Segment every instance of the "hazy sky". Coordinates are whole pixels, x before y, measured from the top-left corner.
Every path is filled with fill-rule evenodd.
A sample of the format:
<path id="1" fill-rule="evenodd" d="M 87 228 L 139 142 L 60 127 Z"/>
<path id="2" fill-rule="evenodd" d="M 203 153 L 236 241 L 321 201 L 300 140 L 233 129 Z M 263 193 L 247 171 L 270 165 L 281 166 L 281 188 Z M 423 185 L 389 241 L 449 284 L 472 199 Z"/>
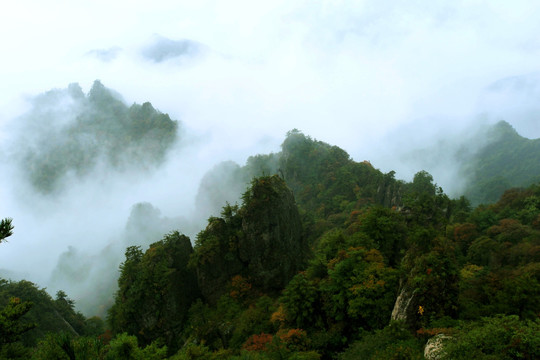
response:
<path id="1" fill-rule="evenodd" d="M 49 246 L 43 239 L 60 242 L 59 250 L 46 260 L 36 257 L 48 269 L 87 223 L 104 221 L 103 230 L 114 223 L 125 224 L 132 203 L 150 200 L 167 214 L 179 210 L 178 199 L 193 200 L 200 177 L 212 164 L 229 159 L 243 163 L 248 155 L 278 151 L 286 132 L 294 127 L 315 138 L 344 148 L 358 161 L 368 159 L 385 171 L 398 167 L 400 147 L 418 147 L 432 135 L 456 132 L 481 119 L 494 121 L 504 117 L 525 137 L 539 137 L 540 55 L 540 5 L 539 1 L 458 1 L 314 1 L 201 1 L 22 0 L 5 3 L 0 14 L 1 53 L 0 62 L 0 142 L 9 139 L 9 123 L 28 108 L 26 99 L 53 88 L 66 88 L 69 83 L 78 82 L 86 93 L 95 79 L 122 94 L 127 103 L 150 101 L 158 109 L 181 121 L 200 146 L 189 151 L 192 163 L 170 162 L 151 182 L 131 184 L 128 193 L 121 181 L 110 186 L 110 191 L 97 196 L 100 186 L 76 187 L 56 203 L 69 211 L 49 213 L 45 219 L 16 208 L 17 198 L 5 189 L 11 178 L 4 173 L 0 191 L 0 217 L 14 216 L 19 236 L 0 248 L 0 261 L 22 267 L 13 257 L 22 248 L 39 242 L 42 250 Z M 123 189 L 126 196 L 110 199 L 114 189 Z M 103 215 L 104 208 L 121 212 L 117 217 Z M 84 236 L 104 237 L 95 227 Z M 421 169 L 398 172 L 404 178 Z M 94 211 L 80 217 L 81 206 Z M 171 201 L 171 186 L 179 195 Z"/>
<path id="2" fill-rule="evenodd" d="M 322 140 L 340 145 L 359 157 L 360 143 L 373 140 L 392 127 L 436 116 L 439 122 L 454 124 L 475 113 L 479 97 L 485 87 L 502 78 L 538 72 L 540 65 L 540 4 L 535 1 L 274 1 L 263 2 L 243 1 L 29 1 L 21 0 L 5 6 L 0 16 L 2 43 L 0 101 L 2 118 L 19 110 L 20 94 L 33 94 L 78 81 L 86 90 L 95 78 L 123 94 L 128 102 L 149 101 L 197 130 L 218 130 L 217 134 L 231 141 L 222 146 L 234 148 L 250 146 L 249 139 L 259 140 L 266 135 L 281 139 L 286 131 L 294 127 Z M 172 40 L 188 39 L 207 46 L 205 53 L 195 57 L 177 57 L 157 64 L 144 58 L 142 52 L 156 34 Z M 100 60 L 97 52 L 115 48 L 107 61 Z"/>

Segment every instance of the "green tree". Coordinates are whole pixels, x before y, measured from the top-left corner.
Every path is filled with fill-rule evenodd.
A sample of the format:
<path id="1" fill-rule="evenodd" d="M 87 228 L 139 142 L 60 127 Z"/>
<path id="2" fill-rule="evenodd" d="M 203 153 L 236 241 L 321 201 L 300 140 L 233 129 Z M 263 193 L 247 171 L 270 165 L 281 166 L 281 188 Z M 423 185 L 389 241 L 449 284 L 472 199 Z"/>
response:
<path id="1" fill-rule="evenodd" d="M 102 359 L 105 352 L 105 347 L 101 340 L 94 337 L 89 337 L 83 336 L 77 337 L 72 334 L 61 332 L 56 333 L 48 333 L 44 338 L 40 340 L 38 344 L 33 350 L 31 359 L 36 360 L 46 360 L 50 359 L 67 360 L 89 360 Z"/>
<path id="2" fill-rule="evenodd" d="M 63 307 L 61 303 L 56 301 L 47 293 L 45 289 L 39 289 L 34 283 L 24 280 L 16 282 L 3 280 L 0 280 L 0 305 L 7 305 L 10 298 L 17 298 L 22 301 L 30 301 L 33 305 L 28 312 L 20 321 L 31 324 L 33 323 L 37 325 L 35 328 L 23 334 L 21 339 L 25 346 L 33 346 L 49 332 L 65 332 L 74 335 L 83 335 L 87 334 L 87 326 L 85 317 L 70 306 Z"/>
<path id="3" fill-rule="evenodd" d="M 280 300 L 280 301 L 284 306 L 289 323 L 298 328 L 305 329 L 314 325 L 321 318 L 320 307 L 320 297 L 316 286 L 307 278 L 306 274 L 302 272 L 296 275 L 289 283 L 286 287 Z"/>
<path id="4" fill-rule="evenodd" d="M 404 266 L 409 269 L 408 285 L 417 293 L 417 299 L 418 306 L 417 319 L 419 324 L 425 326 L 435 320 L 446 316 L 453 318 L 457 316 L 457 303 L 459 287 L 458 268 L 455 245 L 453 242 L 443 237 L 438 237 L 434 239 L 432 248 L 429 252 L 422 254 L 418 254 L 413 251 L 407 254 Z"/>
<path id="5" fill-rule="evenodd" d="M 400 360 L 423 360 L 423 343 L 413 335 L 403 322 L 394 322 L 382 329 L 374 331 L 376 332 L 365 333 L 361 339 L 351 344 L 351 346 L 338 356 L 340 360 L 366 359 L 367 360 L 387 360 L 391 359 Z"/>
<path id="6" fill-rule="evenodd" d="M 156 360 L 165 359 L 167 356 L 167 348 L 164 346 L 159 346 L 156 341 L 141 349 L 138 344 L 137 337 L 122 332 L 121 334 L 117 335 L 104 350 L 106 360 Z"/>
<path id="7" fill-rule="evenodd" d="M 458 360 L 465 359 L 499 359 L 503 360 L 510 359 L 536 359 L 540 357 L 540 322 L 537 318 L 531 321 L 520 321 L 518 316 L 503 316 L 483 318 L 478 321 L 464 324 L 458 330 L 457 334 L 452 336 L 452 340 L 445 343 L 443 359 L 454 359 Z"/>
<path id="8" fill-rule="evenodd" d="M 12 224 L 12 219 L 10 218 L 5 218 L 0 221 L 0 243 L 13 234 L 13 231 L 14 227 Z"/>
<path id="9" fill-rule="evenodd" d="M 121 273 L 118 283 L 119 288 L 115 296 L 115 303 L 110 309 L 108 319 L 114 333 L 126 333 L 137 336 L 139 341 L 143 345 L 148 345 L 158 339 L 162 340 L 173 353 L 179 348 L 182 339 L 176 335 L 181 332 L 187 319 L 187 313 L 192 303 L 199 295 L 195 271 L 187 267 L 192 250 L 192 246 L 189 238 L 176 232 L 171 232 L 160 241 L 152 244 L 144 254 L 139 247 L 129 247 L 126 251 L 126 259 L 120 267 Z"/>
<path id="10" fill-rule="evenodd" d="M 31 323 L 22 322 L 21 318 L 28 313 L 32 306 L 32 302 L 22 302 L 20 298 L 14 298 L 16 297 L 10 299 L 8 304 L 4 308 L 0 310 L 0 346 L 7 344 L 13 343 L 20 340 L 22 335 L 36 326 L 35 324 Z"/>
<path id="11" fill-rule="evenodd" d="M 450 217 L 451 201 L 443 191 L 442 188 L 433 183 L 433 177 L 425 171 L 421 171 L 414 175 L 413 182 L 407 185 L 403 201 L 405 206 L 410 210 L 409 220 L 412 220 L 417 226 L 426 227 L 440 228 L 447 224 L 448 218 Z"/>
<path id="12" fill-rule="evenodd" d="M 0 356 L 7 358 L 24 358 L 26 352 L 23 346 L 19 342 L 23 334 L 36 327 L 36 324 L 24 321 L 23 318 L 30 310 L 33 304 L 27 301 L 22 301 L 17 297 L 10 297 L 8 302 L 0 311 Z M 6 218 L 0 221 L 0 243 L 13 234 L 13 230 L 12 219 Z M 0 279 L 2 285 L 6 284 L 6 280 Z"/>
<path id="13" fill-rule="evenodd" d="M 343 323 L 349 330 L 361 328 L 369 330 L 384 327 L 388 321 L 388 317 L 395 302 L 395 290 L 398 285 L 397 271 L 385 266 L 382 255 L 375 249 L 368 250 L 360 247 L 340 251 L 336 257 L 328 262 L 329 276 L 321 282 L 323 308 L 328 320 L 332 319 Z"/>
<path id="14" fill-rule="evenodd" d="M 380 206 L 376 206 L 371 208 L 360 217 L 360 230 L 375 242 L 377 248 L 382 254 L 390 266 L 396 266 L 403 255 L 405 248 L 405 242 L 407 229 L 403 216 L 399 213 L 393 210 Z"/>

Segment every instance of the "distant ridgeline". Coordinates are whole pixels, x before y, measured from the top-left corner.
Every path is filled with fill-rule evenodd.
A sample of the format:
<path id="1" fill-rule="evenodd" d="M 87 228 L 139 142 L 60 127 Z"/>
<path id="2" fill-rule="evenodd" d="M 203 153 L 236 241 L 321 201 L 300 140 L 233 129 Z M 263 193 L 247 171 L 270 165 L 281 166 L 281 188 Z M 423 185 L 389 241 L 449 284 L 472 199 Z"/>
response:
<path id="1" fill-rule="evenodd" d="M 483 136 L 487 138 L 488 143 L 469 159 L 465 160 L 461 170 L 465 176 L 470 177 L 468 186 L 465 191 L 465 195 L 474 205 L 497 202 L 506 189 L 514 187 L 527 187 L 532 184 L 540 182 L 540 139 L 531 140 L 520 136 L 510 124 L 504 121 L 500 121 L 489 129 Z"/>
<path id="2" fill-rule="evenodd" d="M 253 177 L 276 174 L 283 178 L 293 193 L 300 210 L 308 237 L 314 239 L 338 224 L 346 224 L 353 211 L 375 205 L 391 208 L 408 207 L 418 194 L 427 193 L 440 199 L 445 205 L 438 204 L 444 213 L 440 215 L 449 218 L 458 214 L 462 202 L 452 202 L 433 181 L 433 177 L 423 170 L 415 175 L 413 182 L 409 183 L 394 178 L 394 171 L 385 174 L 371 165 L 368 161 L 356 162 L 342 149 L 314 139 L 295 129 L 289 132 L 281 147 L 281 152 L 249 157 L 246 164 L 243 168 L 232 162 L 221 163 L 205 175 L 201 182 L 196 201 L 201 213 L 210 212 L 218 215 L 223 203 L 228 202 L 233 203 L 237 201 Z"/>
<path id="3" fill-rule="evenodd" d="M 233 162 L 223 162 L 207 173 L 201 182 L 196 202 L 199 207 L 217 212 L 225 201 L 232 202 L 237 201 L 253 177 L 276 174 L 284 179 L 293 192 L 297 202 L 301 205 L 315 211 L 321 216 L 325 216 L 346 210 L 352 210 L 358 205 L 375 203 L 389 207 L 400 205 L 404 182 L 395 180 L 393 170 L 386 175 L 373 167 L 368 161 L 354 162 L 345 151 L 338 147 L 310 138 L 296 129 L 289 132 L 281 146 L 282 152 L 249 157 L 245 166 L 241 167 Z"/>
<path id="4" fill-rule="evenodd" d="M 84 177 L 101 165 L 108 171 L 146 170 L 160 165 L 178 136 L 178 122 L 171 120 L 169 116 L 158 111 L 148 102 L 141 105 L 137 104 L 128 107 L 115 92 L 103 86 L 97 79 L 86 96 L 78 84 L 70 84 L 67 89 L 49 91 L 35 98 L 30 111 L 19 119 L 21 130 L 16 158 L 32 186 L 41 193 L 50 193 L 58 190 L 63 179 L 69 175 Z"/>

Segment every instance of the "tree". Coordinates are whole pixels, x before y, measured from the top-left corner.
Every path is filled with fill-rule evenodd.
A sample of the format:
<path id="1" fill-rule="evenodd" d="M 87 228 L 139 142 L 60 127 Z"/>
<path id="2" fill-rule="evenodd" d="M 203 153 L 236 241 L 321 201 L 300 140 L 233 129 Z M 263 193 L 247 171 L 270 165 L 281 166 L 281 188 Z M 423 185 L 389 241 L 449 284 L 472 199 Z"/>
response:
<path id="1" fill-rule="evenodd" d="M 22 302 L 20 298 L 12 297 L 6 307 L 0 310 L 0 346 L 7 344 L 13 343 L 20 340 L 21 335 L 32 329 L 37 325 L 34 324 L 21 322 L 21 318 L 31 309 L 33 303 L 27 302 Z"/>
<path id="2" fill-rule="evenodd" d="M 422 170 L 415 174 L 413 180 L 412 184 L 410 185 L 411 189 L 411 193 L 416 194 L 422 194 L 435 195 L 436 189 L 436 185 L 433 184 L 433 176 L 426 171 Z"/>
<path id="3" fill-rule="evenodd" d="M 126 251 L 126 261 L 120 266 L 121 274 L 118 282 L 119 288 L 115 298 L 115 303 L 110 309 L 108 318 L 114 333 L 121 333 L 125 332 L 130 335 L 136 335 L 141 345 L 148 345 L 155 340 L 162 340 L 172 353 L 179 349 L 181 340 L 177 335 L 182 330 L 187 319 L 188 311 L 193 301 L 199 297 L 199 292 L 196 279 L 195 271 L 187 267 L 190 256 L 193 250 L 189 238 L 175 231 L 168 234 L 160 241 L 153 243 L 145 253 L 137 246 L 129 247 Z"/>
<path id="4" fill-rule="evenodd" d="M 0 310 L 0 349 L 2 353 L 0 355 L 5 355 L 10 350 L 6 348 L 19 341 L 22 335 L 35 327 L 35 324 L 21 321 L 21 318 L 26 315 L 32 306 L 32 302 L 23 302 L 19 297 L 11 297 L 7 305 Z M 0 243 L 13 234 L 13 230 L 12 219 L 8 218 L 0 220 Z M 2 280 L 3 284 L 6 281 Z"/>
<path id="5" fill-rule="evenodd" d="M 281 301 L 285 307 L 286 314 L 288 319 L 291 324 L 299 328 L 305 328 L 314 325 L 320 314 L 317 313 L 320 307 L 316 305 L 319 301 L 319 295 L 316 286 L 309 281 L 304 272 L 302 272 L 293 277 L 285 289 Z"/>
<path id="6" fill-rule="evenodd" d="M 14 228 L 12 224 L 12 219 L 10 218 L 5 218 L 0 221 L 0 243 L 5 241 L 5 239 L 13 234 L 13 230 Z"/>
<path id="7" fill-rule="evenodd" d="M 410 219 L 419 226 L 424 227 L 428 226 L 438 228 L 446 224 L 449 217 L 452 203 L 446 194 L 445 195 L 442 188 L 433 183 L 433 177 L 425 171 L 420 171 L 415 175 L 412 183 L 408 184 L 406 193 L 404 197 L 404 205 L 410 209 Z"/>
<path id="8" fill-rule="evenodd" d="M 444 317 L 455 317 L 457 313 L 458 285 L 458 268 L 457 264 L 455 244 L 446 238 L 442 237 L 438 237 L 433 240 L 433 245 L 429 252 L 421 254 L 411 252 L 406 255 L 405 268 L 411 269 L 409 274 L 408 285 L 417 292 L 417 297 L 418 305 L 422 307 L 417 315 L 417 319 L 420 324 L 426 325 L 431 321 Z"/>
<path id="9" fill-rule="evenodd" d="M 406 234 L 406 225 L 402 215 L 396 211 L 380 206 L 370 208 L 364 215 L 360 217 L 360 230 L 374 240 L 377 248 L 385 258 L 390 266 L 395 266 L 400 261 L 401 253 L 404 249 Z"/>
<path id="10" fill-rule="evenodd" d="M 131 336 L 126 333 L 122 333 L 112 340 L 107 349 L 108 351 L 105 359 L 109 360 L 157 360 L 166 358 L 167 351 L 167 347 L 161 347 L 155 343 L 150 344 L 143 349 L 139 348 L 137 339 L 135 336 Z"/>
<path id="11" fill-rule="evenodd" d="M 443 359 L 531 359 L 539 358 L 540 354 L 540 320 L 537 319 L 524 321 L 519 319 L 517 315 L 505 316 L 500 315 L 495 317 L 487 317 L 475 322 L 464 324 L 452 338 L 452 339 L 445 344 Z"/>
<path id="12" fill-rule="evenodd" d="M 359 340 L 355 342 L 345 351 L 339 355 L 338 360 L 354 360 L 358 359 L 375 360 L 401 359 L 406 360 L 417 360 L 424 359 L 423 352 L 423 342 L 412 334 L 404 322 L 393 321 L 383 329 L 366 334 Z"/>
<path id="13" fill-rule="evenodd" d="M 336 257 L 328 262 L 328 278 L 321 281 L 321 292 L 324 310 L 328 320 L 341 322 L 352 331 L 361 328 L 370 330 L 384 327 L 388 321 L 388 315 L 391 311 L 395 300 L 395 290 L 398 285 L 397 271 L 385 266 L 381 253 L 375 249 L 368 250 L 360 247 L 340 251 Z"/>

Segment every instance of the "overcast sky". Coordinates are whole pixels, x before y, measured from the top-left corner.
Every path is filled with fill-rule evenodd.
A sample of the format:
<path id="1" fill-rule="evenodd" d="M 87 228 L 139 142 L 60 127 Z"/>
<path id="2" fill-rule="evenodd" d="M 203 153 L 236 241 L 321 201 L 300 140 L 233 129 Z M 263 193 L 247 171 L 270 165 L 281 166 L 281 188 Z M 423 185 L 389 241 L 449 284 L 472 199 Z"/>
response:
<path id="1" fill-rule="evenodd" d="M 535 1 L 278 1 L 79 1 L 67 0 L 33 1 L 21 0 L 4 6 L 0 19 L 2 42 L 0 101 L 3 120 L 21 109 L 21 94 L 36 94 L 55 87 L 63 88 L 72 82 L 78 82 L 87 90 L 95 78 L 120 92 L 128 103 L 150 101 L 159 109 L 201 131 L 218 130 L 217 134 L 231 140 L 225 147 L 250 147 L 249 138 L 257 142 L 266 136 L 281 139 L 287 130 L 297 128 L 319 139 L 345 147 L 354 156 L 362 157 L 360 144 L 378 137 L 397 126 L 435 118 L 440 125 L 460 122 L 478 112 L 478 99 L 486 87 L 499 79 L 538 72 L 540 65 L 540 4 Z M 145 58 L 143 50 L 157 35 L 174 41 L 191 40 L 204 46 L 198 55 L 179 56 L 158 63 Z M 238 135 L 241 130 L 249 136 Z"/>
<path id="2" fill-rule="evenodd" d="M 419 1 L 293 1 L 205 1 L 19 0 L 4 4 L 0 13 L 0 140 L 9 139 L 8 124 L 28 108 L 27 99 L 53 88 L 66 88 L 69 83 L 78 82 L 86 93 L 95 79 L 120 93 L 128 104 L 149 101 L 158 109 L 181 121 L 190 133 L 205 139 L 205 145 L 189 154 L 208 167 L 195 170 L 189 165 L 169 164 L 163 171 L 168 174 L 180 169 L 198 179 L 216 161 L 231 159 L 242 164 L 248 155 L 277 151 L 287 131 L 296 128 L 311 136 L 346 149 L 357 162 L 367 159 L 386 172 L 399 165 L 398 148 L 420 146 L 429 138 L 460 131 L 474 122 L 507 119 L 524 137 L 540 137 L 538 96 L 540 89 L 540 2 L 515 0 Z M 184 187 L 186 198 L 196 193 L 197 182 L 178 183 L 176 178 L 164 176 L 161 184 L 149 183 L 161 196 L 160 208 L 167 208 L 168 186 Z M 143 198 L 150 187 L 141 186 L 114 204 L 123 208 L 122 217 L 106 219 L 124 225 L 131 203 L 153 199 Z M 45 232 L 51 238 L 67 214 L 58 213 L 29 235 L 37 239 Z M 101 210 L 109 197 L 76 198 L 62 203 L 69 210 L 84 204 Z M 26 232 L 17 211 L 9 207 L 17 201 L 1 199 L 0 217 L 13 216 L 21 224 L 17 233 Z M 69 219 L 75 228 L 95 216 L 99 222 L 99 212 L 83 220 L 70 210 Z M 2 251 L 10 260 L 19 249 L 10 242 Z M 70 238 L 74 233 L 62 228 L 59 237 Z M 398 176 L 406 177 L 421 169 L 398 172 Z M 49 263 L 57 261 L 55 253 Z"/>

